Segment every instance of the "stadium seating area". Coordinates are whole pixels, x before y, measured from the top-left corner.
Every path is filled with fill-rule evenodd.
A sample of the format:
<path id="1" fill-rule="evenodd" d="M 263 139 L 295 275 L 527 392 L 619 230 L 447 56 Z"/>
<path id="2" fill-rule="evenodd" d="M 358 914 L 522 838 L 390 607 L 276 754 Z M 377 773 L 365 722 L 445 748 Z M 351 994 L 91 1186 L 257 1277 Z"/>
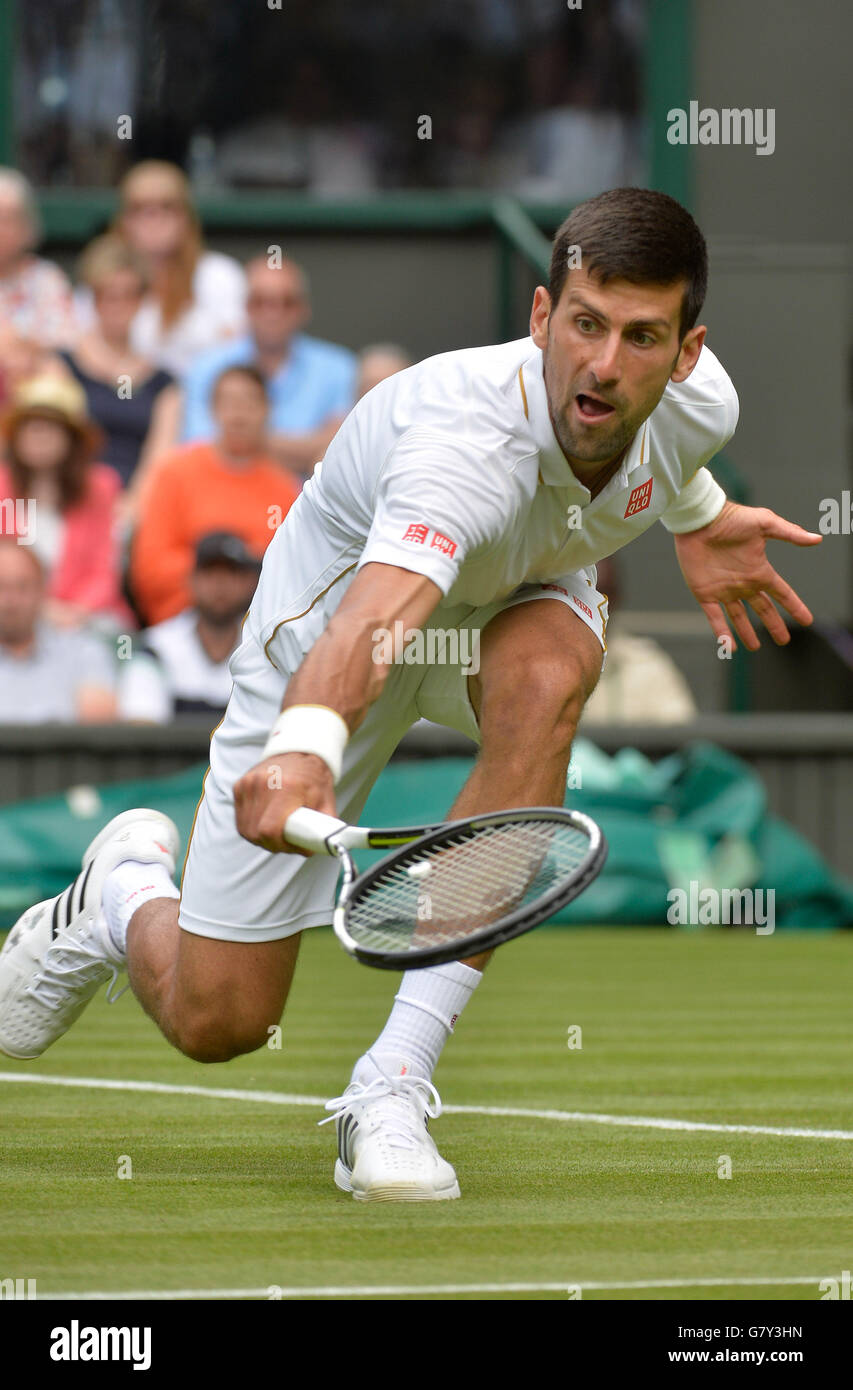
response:
<path id="1" fill-rule="evenodd" d="M 311 294 L 304 268 L 270 247 L 245 261 L 206 248 L 190 184 L 178 165 L 149 159 L 131 167 L 119 186 L 111 227 L 84 247 L 73 284 L 58 265 L 38 255 L 39 221 L 34 191 L 19 170 L 0 169 L 0 591 L 0 723 L 135 721 L 162 724 L 190 713 L 222 713 L 230 689 L 228 666 L 268 543 L 354 401 L 411 359 L 394 343 L 368 344 L 359 354 L 310 334 Z M 619 718 L 626 703 L 650 718 L 681 722 L 694 714 L 693 699 L 671 660 L 654 644 L 615 633 L 611 664 L 591 717 L 605 723 Z M 656 699 L 637 698 L 650 671 Z"/>
<path id="2" fill-rule="evenodd" d="M 188 711 L 222 711 L 229 689 L 227 665 L 254 588 L 264 550 L 357 395 L 408 363 L 406 351 L 392 344 L 368 346 L 361 355 L 310 335 L 311 290 L 299 264 L 259 254 L 246 263 L 206 248 L 187 179 L 176 165 L 148 160 L 132 168 L 121 183 L 111 227 L 83 250 L 75 286 L 55 263 L 38 256 L 39 222 L 33 189 L 16 169 L 0 169 L 0 425 L 0 722 L 166 722 Z"/>

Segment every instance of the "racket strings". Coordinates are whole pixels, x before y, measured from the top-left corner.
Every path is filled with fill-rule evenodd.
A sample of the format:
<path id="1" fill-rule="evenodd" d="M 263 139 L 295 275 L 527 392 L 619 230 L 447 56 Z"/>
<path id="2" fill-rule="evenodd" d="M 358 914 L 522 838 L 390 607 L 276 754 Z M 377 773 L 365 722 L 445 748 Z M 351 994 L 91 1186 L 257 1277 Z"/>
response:
<path id="1" fill-rule="evenodd" d="M 539 819 L 484 827 L 465 832 L 451 832 L 424 850 L 416 848 L 387 867 L 348 907 L 348 931 L 363 945 L 377 949 L 399 949 L 407 940 L 412 948 L 464 939 L 544 896 L 577 872 L 589 853 L 589 835 L 569 823 Z"/>

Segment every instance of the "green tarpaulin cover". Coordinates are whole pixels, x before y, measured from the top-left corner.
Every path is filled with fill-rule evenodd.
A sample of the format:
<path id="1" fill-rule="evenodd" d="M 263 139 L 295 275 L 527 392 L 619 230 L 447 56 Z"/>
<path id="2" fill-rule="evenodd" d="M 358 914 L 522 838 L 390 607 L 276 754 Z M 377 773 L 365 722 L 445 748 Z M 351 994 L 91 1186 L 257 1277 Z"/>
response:
<path id="1" fill-rule="evenodd" d="M 833 872 L 811 845 L 780 820 L 768 814 L 763 784 L 748 765 L 720 748 L 702 743 L 655 763 L 629 748 L 610 758 L 585 739 L 576 740 L 566 803 L 589 814 L 602 826 L 611 847 L 602 876 L 556 919 L 571 924 L 703 924 L 702 905 L 727 888 L 763 890 L 764 908 L 772 900 L 776 927 L 825 928 L 853 925 L 853 884 Z M 0 927 L 8 927 L 30 904 L 58 893 L 78 871 L 83 850 L 108 818 L 133 806 L 152 806 L 174 818 L 186 845 L 205 768 L 197 766 L 173 776 L 93 788 L 76 788 L 65 794 L 0 808 Z M 431 822 L 443 819 L 472 766 L 466 757 L 397 761 L 386 768 L 370 797 L 362 821 L 372 825 Z"/>

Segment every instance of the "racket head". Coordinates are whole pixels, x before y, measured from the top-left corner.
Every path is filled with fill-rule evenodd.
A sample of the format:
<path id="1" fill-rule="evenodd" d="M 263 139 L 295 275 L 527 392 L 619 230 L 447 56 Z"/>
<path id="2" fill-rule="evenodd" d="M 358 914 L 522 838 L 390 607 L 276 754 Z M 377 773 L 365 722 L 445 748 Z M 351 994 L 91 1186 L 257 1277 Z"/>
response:
<path id="1" fill-rule="evenodd" d="M 337 903 L 333 929 L 346 950 L 363 963 L 377 968 L 400 971 L 458 960 L 507 942 L 541 924 L 580 894 L 600 872 L 607 855 L 607 842 L 598 825 L 581 812 L 553 807 L 535 807 L 488 813 L 444 824 L 402 846 L 360 875 Z"/>

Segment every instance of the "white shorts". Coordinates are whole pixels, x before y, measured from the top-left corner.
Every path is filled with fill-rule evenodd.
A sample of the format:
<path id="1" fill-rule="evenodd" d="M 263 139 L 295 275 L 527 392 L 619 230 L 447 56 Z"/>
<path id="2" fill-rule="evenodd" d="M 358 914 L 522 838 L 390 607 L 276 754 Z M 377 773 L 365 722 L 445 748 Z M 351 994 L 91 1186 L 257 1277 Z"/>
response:
<path id="1" fill-rule="evenodd" d="M 193 826 L 182 880 L 179 925 L 192 934 L 235 942 L 262 942 L 287 937 L 304 929 L 331 923 L 338 869 L 336 862 L 324 856 L 304 857 L 267 852 L 244 839 L 237 833 L 232 790 L 234 783 L 260 760 L 270 729 L 279 712 L 287 681 L 319 633 L 316 608 L 308 624 L 296 618 L 270 648 L 276 665 L 253 635 L 247 634 L 231 661 L 233 688 L 226 712 L 211 741 L 210 762 Z M 357 823 L 372 787 L 405 732 L 421 717 L 479 739 L 477 723 L 469 698 L 465 659 L 474 638 L 459 642 L 461 660 L 455 664 L 393 665 L 383 691 L 347 744 L 337 791 L 338 814 L 345 820 Z M 565 602 L 595 634 L 606 651 L 607 599 L 595 589 L 593 570 L 562 577 L 552 584 L 526 584 L 509 597 L 482 608 L 439 606 L 425 629 L 424 651 L 430 652 L 429 630 L 461 628 L 479 632 L 500 610 L 545 597 Z M 408 819 L 412 825 L 423 821 L 418 805 L 413 802 Z M 341 599 L 338 593 L 322 618 L 323 626 Z M 446 656 L 451 653 L 433 640 L 433 649 Z M 280 667 L 284 658 L 292 669 L 285 675 Z"/>

